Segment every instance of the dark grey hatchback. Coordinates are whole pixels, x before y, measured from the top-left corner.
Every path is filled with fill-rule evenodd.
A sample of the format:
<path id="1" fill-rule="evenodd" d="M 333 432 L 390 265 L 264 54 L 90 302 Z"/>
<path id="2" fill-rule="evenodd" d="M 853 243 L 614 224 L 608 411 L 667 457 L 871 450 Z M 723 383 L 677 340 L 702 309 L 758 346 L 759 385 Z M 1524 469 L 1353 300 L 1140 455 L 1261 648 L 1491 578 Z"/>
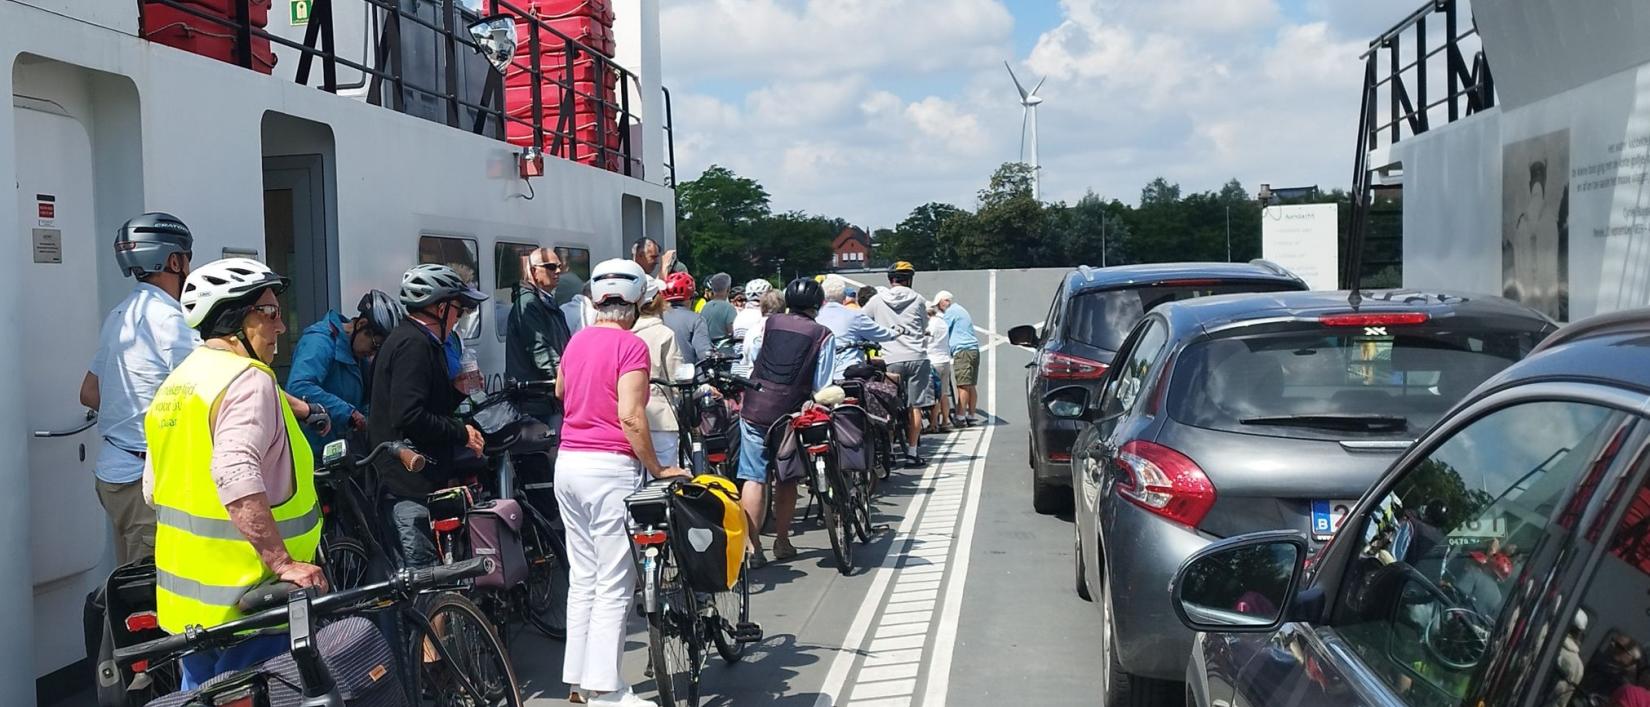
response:
<path id="1" fill-rule="evenodd" d="M 1077 591 L 1098 600 L 1103 620 L 1102 655 L 1108 705 L 1156 704 L 1179 691 L 1193 634 L 1180 626 L 1165 588 L 1187 556 L 1222 538 L 1260 530 L 1295 530 L 1312 545 L 1330 539 L 1380 472 L 1445 411 L 1479 383 L 1523 357 L 1556 328 L 1543 314 L 1504 299 L 1406 291 L 1364 292 L 1356 302 L 1341 292 L 1286 292 L 1210 297 L 1165 304 L 1150 312 L 1128 337 L 1077 442 L 1071 467 L 1076 496 Z"/>
<path id="2" fill-rule="evenodd" d="M 1181 621 L 1199 631 L 1186 672 L 1189 698 L 1196 705 L 1650 705 L 1650 627 L 1644 598 L 1650 591 L 1650 335 L 1650 309 L 1586 319 L 1549 337 L 1534 354 L 1478 387 L 1375 481 L 1332 542 L 1315 553 L 1306 533 L 1296 530 L 1257 533 L 1224 540 L 1192 554 L 1170 587 Z"/>

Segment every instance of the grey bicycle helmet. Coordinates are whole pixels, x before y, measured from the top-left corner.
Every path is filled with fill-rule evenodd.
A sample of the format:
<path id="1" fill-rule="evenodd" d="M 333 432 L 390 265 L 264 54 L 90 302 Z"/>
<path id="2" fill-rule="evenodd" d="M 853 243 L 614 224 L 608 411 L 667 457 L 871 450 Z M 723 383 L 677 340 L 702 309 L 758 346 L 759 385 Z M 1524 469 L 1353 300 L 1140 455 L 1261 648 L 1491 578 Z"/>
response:
<path id="1" fill-rule="evenodd" d="M 400 291 L 400 302 L 409 309 L 417 309 L 454 299 L 463 299 L 472 306 L 485 301 L 490 297 L 473 288 L 448 266 L 436 264 L 424 264 L 413 267 L 403 275 Z"/>
<path id="2" fill-rule="evenodd" d="M 113 245 L 117 264 L 124 276 L 138 277 L 163 271 L 170 256 L 174 254 L 191 254 L 193 244 L 192 234 L 187 226 L 175 216 L 161 212 L 149 212 L 136 217 L 126 222 L 118 231 Z"/>
<path id="3" fill-rule="evenodd" d="M 371 333 L 385 337 L 406 315 L 406 309 L 387 293 L 374 289 L 365 294 L 358 304 L 357 317 L 364 320 Z"/>

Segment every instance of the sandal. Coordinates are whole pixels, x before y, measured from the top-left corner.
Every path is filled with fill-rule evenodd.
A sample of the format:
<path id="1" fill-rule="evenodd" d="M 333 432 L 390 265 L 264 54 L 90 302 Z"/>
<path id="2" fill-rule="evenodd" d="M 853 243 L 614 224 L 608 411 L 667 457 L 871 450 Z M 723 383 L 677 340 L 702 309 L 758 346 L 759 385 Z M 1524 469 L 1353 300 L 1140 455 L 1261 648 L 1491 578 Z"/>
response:
<path id="1" fill-rule="evenodd" d="M 792 544 L 787 541 L 775 541 L 773 548 L 773 557 L 775 561 L 783 561 L 791 559 L 797 556 L 798 551 Z"/>

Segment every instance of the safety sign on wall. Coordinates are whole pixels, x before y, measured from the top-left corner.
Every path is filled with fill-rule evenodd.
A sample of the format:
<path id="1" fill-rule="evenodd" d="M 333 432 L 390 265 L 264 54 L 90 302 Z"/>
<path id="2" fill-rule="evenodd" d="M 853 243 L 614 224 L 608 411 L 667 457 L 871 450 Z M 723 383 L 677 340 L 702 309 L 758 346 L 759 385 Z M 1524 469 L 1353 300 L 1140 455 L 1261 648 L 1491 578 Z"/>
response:
<path id="1" fill-rule="evenodd" d="M 290 25 L 297 26 L 307 25 L 310 19 L 312 0 L 291 0 L 290 5 Z"/>

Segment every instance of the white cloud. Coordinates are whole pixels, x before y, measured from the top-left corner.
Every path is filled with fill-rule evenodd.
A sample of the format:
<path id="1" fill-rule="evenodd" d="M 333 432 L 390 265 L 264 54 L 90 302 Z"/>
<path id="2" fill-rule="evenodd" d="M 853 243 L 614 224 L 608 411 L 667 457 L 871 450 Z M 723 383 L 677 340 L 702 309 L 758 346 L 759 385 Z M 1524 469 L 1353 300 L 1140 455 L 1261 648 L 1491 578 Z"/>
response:
<path id="1" fill-rule="evenodd" d="M 1361 69 L 1357 56 L 1368 41 L 1366 12 L 1344 21 L 1333 0 L 1297 19 L 1286 18 L 1273 0 L 1161 0 L 1153 3 L 1063 0 L 1061 24 L 1044 30 L 1028 53 L 1016 57 L 1008 45 L 1013 20 L 998 0 L 669 0 L 665 12 L 667 82 L 678 90 L 678 156 L 684 180 L 716 162 L 765 183 L 778 210 L 800 209 L 846 218 L 870 227 L 892 225 L 914 207 L 935 199 L 969 206 L 994 167 L 1018 157 L 1021 112 L 1001 62 L 1009 57 L 1024 81 L 1047 76 L 1040 126 L 1045 199 L 1073 201 L 1089 189 L 1132 202 L 1148 179 L 1161 175 L 1191 191 L 1214 189 L 1235 176 L 1252 190 L 1261 182 L 1345 186 L 1350 172 Z"/>

